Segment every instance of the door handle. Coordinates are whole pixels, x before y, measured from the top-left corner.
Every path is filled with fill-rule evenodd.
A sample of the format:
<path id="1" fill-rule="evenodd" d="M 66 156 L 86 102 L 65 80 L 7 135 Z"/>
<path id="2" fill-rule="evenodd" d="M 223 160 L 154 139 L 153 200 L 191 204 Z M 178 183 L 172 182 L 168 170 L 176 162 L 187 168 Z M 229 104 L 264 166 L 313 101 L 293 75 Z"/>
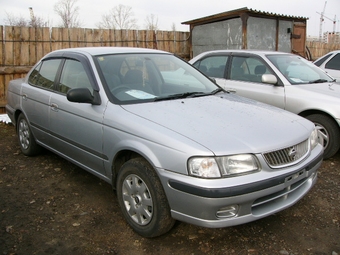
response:
<path id="1" fill-rule="evenodd" d="M 52 110 L 57 112 L 59 108 L 59 106 L 57 104 L 53 103 L 51 105 L 51 110 Z"/>

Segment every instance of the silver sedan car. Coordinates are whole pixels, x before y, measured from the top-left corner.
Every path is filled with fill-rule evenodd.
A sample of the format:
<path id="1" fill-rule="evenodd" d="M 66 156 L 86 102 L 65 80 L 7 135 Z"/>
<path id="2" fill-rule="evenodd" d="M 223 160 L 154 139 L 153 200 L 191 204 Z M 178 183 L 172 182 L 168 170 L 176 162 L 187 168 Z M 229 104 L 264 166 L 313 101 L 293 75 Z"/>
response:
<path id="1" fill-rule="evenodd" d="M 331 157 L 339 150 L 340 144 L 340 85 L 335 83 L 335 79 L 328 75 L 322 70 L 298 55 L 269 51 L 243 50 L 218 50 L 202 53 L 189 61 L 189 62 L 199 69 L 205 74 L 211 77 L 214 77 L 218 85 L 231 92 L 235 92 L 239 95 L 272 105 L 292 112 L 306 118 L 315 123 L 318 130 L 320 142 L 324 145 L 324 156 L 326 159 Z"/>
<path id="2" fill-rule="evenodd" d="M 316 182 L 318 169 L 323 161 L 323 147 L 318 143 L 317 132 L 313 123 L 295 114 L 226 92 L 188 63 L 167 52 L 147 49 L 98 47 L 58 50 L 47 55 L 35 65 L 25 78 L 11 81 L 8 88 L 6 111 L 16 127 L 21 151 L 28 156 L 36 155 L 44 148 L 48 149 L 111 184 L 116 191 L 118 201 L 125 218 L 134 231 L 145 237 L 159 236 L 169 231 L 177 220 L 206 227 L 219 228 L 250 222 L 283 210 L 300 200 Z"/>

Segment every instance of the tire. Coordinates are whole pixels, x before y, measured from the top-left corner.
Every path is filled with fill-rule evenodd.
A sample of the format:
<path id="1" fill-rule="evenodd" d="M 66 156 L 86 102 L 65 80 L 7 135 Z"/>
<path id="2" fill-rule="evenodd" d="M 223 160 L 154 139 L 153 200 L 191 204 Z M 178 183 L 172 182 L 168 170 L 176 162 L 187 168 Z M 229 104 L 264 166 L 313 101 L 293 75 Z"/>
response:
<path id="1" fill-rule="evenodd" d="M 173 227 L 175 220 L 171 217 L 170 208 L 162 186 L 159 179 L 154 170 L 143 158 L 135 158 L 126 162 L 120 169 L 117 179 L 117 195 L 118 201 L 125 219 L 134 231 L 140 235 L 149 238 L 159 236 L 166 233 Z"/>
<path id="2" fill-rule="evenodd" d="M 33 133 L 32 133 L 27 120 L 23 114 L 21 113 L 18 118 L 17 123 L 17 132 L 19 143 L 20 148 L 23 154 L 27 156 L 33 156 L 38 154 L 41 152 L 41 148 L 36 142 Z"/>
<path id="3" fill-rule="evenodd" d="M 313 114 L 305 117 L 307 118 L 307 119 L 313 122 L 318 130 L 318 134 L 320 143 L 323 144 L 324 148 L 324 159 L 327 159 L 335 155 L 339 149 L 340 145 L 340 131 L 339 127 L 335 121 L 332 118 L 325 115 L 319 114 Z"/>

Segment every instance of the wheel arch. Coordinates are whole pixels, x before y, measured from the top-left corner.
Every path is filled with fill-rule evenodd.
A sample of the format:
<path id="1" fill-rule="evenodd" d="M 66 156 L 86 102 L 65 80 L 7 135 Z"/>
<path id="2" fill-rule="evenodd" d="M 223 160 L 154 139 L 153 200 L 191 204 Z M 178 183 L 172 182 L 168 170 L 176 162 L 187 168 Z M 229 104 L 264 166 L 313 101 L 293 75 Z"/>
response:
<path id="1" fill-rule="evenodd" d="M 318 136 L 324 147 L 324 160 L 334 156 L 339 150 L 340 146 L 339 139 L 340 141 L 340 128 L 339 124 L 333 116 L 325 112 L 321 111 L 306 111 L 299 115 L 314 122 L 317 127 L 318 131 Z"/>
<path id="2" fill-rule="evenodd" d="M 146 158 L 146 157 L 139 153 L 135 151 L 129 149 L 125 149 L 120 151 L 115 155 L 115 156 L 112 163 L 112 169 L 111 167 L 112 175 L 112 186 L 115 191 L 116 187 L 116 183 L 118 174 L 123 164 L 130 160 L 134 158 L 141 158 L 150 165 L 151 168 L 154 168 L 153 164 L 150 163 L 149 159 Z"/>
<path id="3" fill-rule="evenodd" d="M 338 123 L 335 119 L 334 116 L 326 112 L 320 110 L 310 109 L 311 110 L 306 110 L 302 112 L 301 111 L 298 115 L 305 118 L 310 115 L 315 114 L 319 114 L 324 115 L 330 118 L 335 122 L 333 123 L 336 123 L 339 129 L 340 132 L 340 127 Z"/>
<path id="4" fill-rule="evenodd" d="M 26 116 L 22 110 L 18 109 L 14 112 L 14 119 L 15 123 L 13 123 L 16 128 L 17 128 L 17 125 L 18 121 L 17 121 L 21 113 L 26 117 Z"/>

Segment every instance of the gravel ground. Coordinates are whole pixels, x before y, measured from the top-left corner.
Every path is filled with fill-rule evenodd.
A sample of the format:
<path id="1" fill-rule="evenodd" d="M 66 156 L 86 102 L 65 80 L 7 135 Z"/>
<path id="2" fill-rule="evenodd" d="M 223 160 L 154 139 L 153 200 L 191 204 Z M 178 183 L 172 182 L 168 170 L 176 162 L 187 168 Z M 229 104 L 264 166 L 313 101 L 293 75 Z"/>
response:
<path id="1" fill-rule="evenodd" d="M 209 229 L 178 222 L 169 233 L 154 239 L 143 238 L 133 232 L 128 226 L 121 215 L 116 196 L 108 184 L 50 152 L 46 152 L 36 157 L 26 157 L 20 153 L 14 126 L 0 122 L 0 146 L 1 150 L 0 171 L 0 255 L 17 254 L 128 254 L 188 254 L 192 255 L 209 254 L 226 254 L 249 255 L 276 254 L 287 255 L 318 254 L 337 255 L 340 251 L 340 153 L 324 162 L 319 171 L 319 179 L 309 194 L 291 208 L 266 218 L 240 226 L 218 229 Z"/>

